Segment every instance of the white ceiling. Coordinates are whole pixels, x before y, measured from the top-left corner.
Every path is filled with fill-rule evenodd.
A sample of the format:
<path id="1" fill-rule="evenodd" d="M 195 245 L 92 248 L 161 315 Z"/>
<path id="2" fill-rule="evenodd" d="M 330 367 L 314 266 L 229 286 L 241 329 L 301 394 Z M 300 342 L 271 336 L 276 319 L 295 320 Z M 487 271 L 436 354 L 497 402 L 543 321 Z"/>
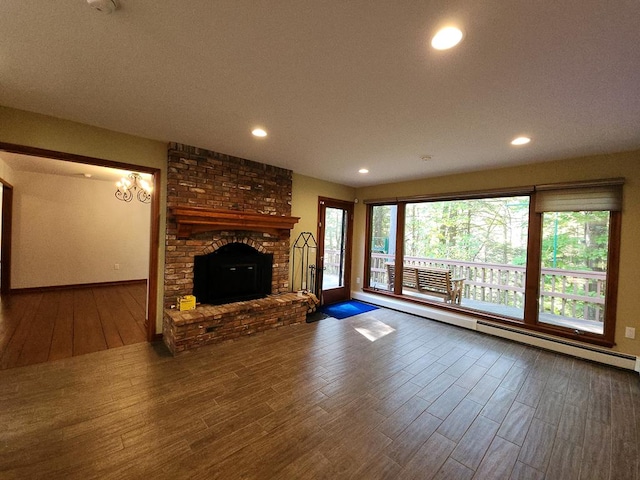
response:
<path id="1" fill-rule="evenodd" d="M 163 141 L 175 141 L 287 168 L 298 173 L 354 186 L 361 186 L 473 170 L 640 148 L 640 1 L 573 0 L 553 1 L 529 0 L 450 1 L 328 0 L 190 0 L 186 2 L 150 0 L 120 0 L 120 9 L 109 16 L 90 9 L 85 0 L 3 0 L 0 4 L 0 104 Z M 466 34 L 462 43 L 452 51 L 434 51 L 428 41 L 439 25 L 457 23 Z M 512 147 L 509 140 L 522 133 L 533 137 L 529 146 Z M 270 134 L 262 140 L 251 136 L 250 129 L 262 125 Z M 361 166 L 370 169 L 368 176 L 356 173 Z M 432 161 L 420 160 L 423 155 L 433 155 Z"/>

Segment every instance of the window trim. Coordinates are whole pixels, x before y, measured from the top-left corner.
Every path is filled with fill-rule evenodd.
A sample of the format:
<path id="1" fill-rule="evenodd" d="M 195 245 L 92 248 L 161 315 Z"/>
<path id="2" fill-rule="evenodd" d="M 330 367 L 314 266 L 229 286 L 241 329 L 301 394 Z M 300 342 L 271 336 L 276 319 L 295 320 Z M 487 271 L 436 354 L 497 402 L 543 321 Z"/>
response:
<path id="1" fill-rule="evenodd" d="M 619 270 L 622 210 L 621 206 L 623 178 L 617 178 L 582 182 L 551 184 L 536 186 L 453 193 L 433 194 L 381 199 L 363 200 L 366 207 L 366 229 L 363 291 L 370 293 L 398 298 L 408 302 L 421 304 L 450 311 L 456 311 L 481 319 L 493 321 L 600 346 L 611 347 L 615 345 L 615 335 Z M 407 203 L 465 200 L 526 195 L 530 198 L 525 286 L 525 296 L 524 317 L 522 321 L 492 313 L 482 312 L 468 308 L 425 299 L 420 299 L 402 294 L 402 269 L 397 270 L 393 292 L 381 291 L 371 287 L 371 220 L 374 206 L 396 205 L 398 209 L 397 215 L 395 259 L 404 259 L 404 240 L 405 208 Z M 536 211 L 538 192 L 559 191 L 594 188 L 612 189 L 619 191 L 619 202 L 620 208 L 608 209 L 610 218 L 607 278 L 606 284 L 604 329 L 602 335 L 580 331 L 572 331 L 571 328 L 539 323 L 538 308 L 540 286 L 542 233 L 542 212 Z"/>

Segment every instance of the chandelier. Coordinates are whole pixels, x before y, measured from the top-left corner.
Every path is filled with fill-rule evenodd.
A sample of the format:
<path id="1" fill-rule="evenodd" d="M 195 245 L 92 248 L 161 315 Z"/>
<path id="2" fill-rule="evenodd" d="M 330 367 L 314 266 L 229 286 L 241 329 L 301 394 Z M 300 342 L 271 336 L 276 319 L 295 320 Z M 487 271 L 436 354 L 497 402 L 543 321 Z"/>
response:
<path id="1" fill-rule="evenodd" d="M 130 173 L 127 177 L 123 177 L 120 181 L 116 183 L 117 189 L 114 196 L 119 200 L 127 202 L 131 202 L 134 197 L 139 201 L 143 203 L 149 203 L 151 199 L 151 187 L 148 182 L 143 179 L 139 173 Z"/>

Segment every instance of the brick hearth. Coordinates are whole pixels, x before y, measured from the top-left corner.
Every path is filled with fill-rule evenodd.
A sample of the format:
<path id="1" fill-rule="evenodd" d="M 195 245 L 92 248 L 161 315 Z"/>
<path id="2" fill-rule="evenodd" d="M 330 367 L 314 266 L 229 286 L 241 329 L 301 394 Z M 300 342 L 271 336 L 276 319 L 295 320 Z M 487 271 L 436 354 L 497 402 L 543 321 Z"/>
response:
<path id="1" fill-rule="evenodd" d="M 252 333 L 293 323 L 299 323 L 304 317 L 304 300 L 289 294 L 289 260 L 290 238 L 288 233 L 250 230 L 222 230 L 195 233 L 187 238 L 179 238 L 177 222 L 171 211 L 179 207 L 198 207 L 277 216 L 291 216 L 292 171 L 180 144 L 170 144 L 168 154 L 167 231 L 166 235 L 164 295 L 165 315 L 162 329 L 165 342 L 174 353 L 209 343 Z M 179 296 L 193 294 L 194 257 L 215 251 L 221 246 L 232 242 L 246 243 L 262 253 L 273 253 L 272 296 L 256 301 L 217 306 L 200 306 L 194 312 L 178 312 L 172 309 Z M 204 333 L 194 326 L 204 326 Z M 257 305 L 254 309 L 241 304 Z M 187 329 L 182 333 L 176 333 L 179 328 Z"/>
<path id="2" fill-rule="evenodd" d="M 194 348 L 257 333 L 274 328 L 301 323 L 305 320 L 308 306 L 306 297 L 300 297 L 292 293 L 286 293 L 250 301 L 238 302 L 218 306 L 208 305 L 200 306 L 193 310 L 181 312 L 175 309 L 165 310 L 163 330 L 163 336 L 165 343 L 174 355 Z"/>

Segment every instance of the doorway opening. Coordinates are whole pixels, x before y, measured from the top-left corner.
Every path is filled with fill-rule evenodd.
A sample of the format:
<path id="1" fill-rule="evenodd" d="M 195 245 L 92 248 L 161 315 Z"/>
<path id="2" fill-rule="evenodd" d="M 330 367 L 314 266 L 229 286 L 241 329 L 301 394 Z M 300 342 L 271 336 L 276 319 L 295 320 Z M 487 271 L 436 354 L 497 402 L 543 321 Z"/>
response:
<path id="1" fill-rule="evenodd" d="M 159 227 L 159 195 L 152 193 L 150 204 L 147 208 L 148 221 L 140 241 L 148 245 L 144 270 L 137 281 L 114 282 L 130 293 L 124 293 L 126 299 L 117 308 L 122 308 L 124 303 L 131 301 L 131 308 L 139 310 L 142 322 L 140 326 L 143 336 L 143 341 L 153 341 L 159 338 L 156 331 L 158 271 Z M 155 191 L 160 191 L 160 169 L 88 157 L 0 142 L 0 151 L 28 158 L 39 157 L 45 166 L 47 162 L 62 160 L 62 163 L 73 165 L 83 164 L 83 168 L 105 167 L 128 172 L 139 172 L 147 176 Z M 12 250 L 5 245 L 11 246 L 11 231 L 10 224 L 12 208 L 11 203 L 13 188 L 7 188 L 5 183 L 3 190 L 2 229 L 2 243 L 0 247 L 0 271 L 2 294 L 15 293 L 29 289 L 17 289 L 20 283 L 11 284 L 10 270 L 11 262 L 4 259 L 10 256 Z M 89 278 L 88 282 L 83 281 L 65 287 L 70 287 L 89 290 L 106 286 L 112 282 L 97 281 L 94 285 Z M 100 298 L 104 304 L 108 300 L 103 294 L 94 292 L 92 299 Z M 52 288 L 44 287 L 45 290 L 57 290 L 55 283 L 51 283 Z M 121 235 L 126 235 L 126 225 L 122 225 Z M 110 267 L 118 271 L 119 264 Z M 116 189 L 115 182 L 112 182 L 114 193 Z M 59 303 L 66 306 L 68 302 Z M 87 202 L 91 202 L 91 198 L 87 198 Z M 119 202 L 114 197 L 113 202 Z M 5 228 L 8 222 L 10 228 Z M 113 284 L 110 288 L 116 288 Z M 114 314 L 113 318 L 119 317 Z"/>

